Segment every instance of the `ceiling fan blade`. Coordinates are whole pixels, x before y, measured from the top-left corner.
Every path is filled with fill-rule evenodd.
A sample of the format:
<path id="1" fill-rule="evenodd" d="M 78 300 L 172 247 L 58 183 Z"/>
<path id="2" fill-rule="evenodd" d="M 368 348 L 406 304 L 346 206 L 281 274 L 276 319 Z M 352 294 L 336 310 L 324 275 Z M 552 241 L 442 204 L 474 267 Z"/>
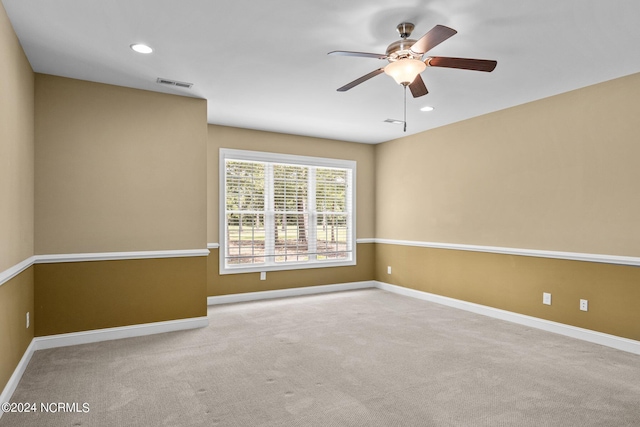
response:
<path id="1" fill-rule="evenodd" d="M 413 52 L 417 54 L 423 54 L 430 50 L 439 44 L 456 34 L 457 30 L 441 25 L 437 25 L 424 35 L 413 44 L 410 49 Z"/>
<path id="2" fill-rule="evenodd" d="M 370 79 L 375 76 L 384 72 L 384 68 L 380 68 L 369 73 L 343 86 L 337 89 L 337 91 L 342 92 L 344 92 Z"/>
<path id="3" fill-rule="evenodd" d="M 388 55 L 384 54 L 368 53 L 364 52 L 344 51 L 333 51 L 328 53 L 328 55 L 350 56 L 359 57 L 373 58 L 378 59 L 386 59 Z"/>
<path id="4" fill-rule="evenodd" d="M 493 60 L 474 59 L 464 58 L 442 57 L 429 57 L 425 62 L 427 66 L 443 67 L 489 72 L 493 71 L 497 65 L 497 61 Z"/>
<path id="5" fill-rule="evenodd" d="M 414 80 L 409 86 L 409 87 L 414 98 L 420 97 L 425 95 L 429 93 L 424 82 L 420 75 L 418 74 Z"/>

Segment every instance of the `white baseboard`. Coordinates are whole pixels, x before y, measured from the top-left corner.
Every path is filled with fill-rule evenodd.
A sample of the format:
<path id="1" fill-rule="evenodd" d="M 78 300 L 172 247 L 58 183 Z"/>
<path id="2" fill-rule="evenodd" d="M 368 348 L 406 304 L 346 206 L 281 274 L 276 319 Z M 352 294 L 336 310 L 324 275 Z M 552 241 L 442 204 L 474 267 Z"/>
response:
<path id="1" fill-rule="evenodd" d="M 620 350 L 640 355 L 640 341 L 633 340 L 573 326 L 538 318 L 465 301 L 376 281 L 364 281 L 341 284 L 305 287 L 270 291 L 256 292 L 209 297 L 207 299 L 208 305 L 215 305 L 305 295 L 348 290 L 370 288 L 374 287 L 401 295 L 424 300 L 475 313 L 554 333 L 606 346 Z"/>
<path id="2" fill-rule="evenodd" d="M 381 282 L 374 282 L 377 288 L 398 294 L 428 301 L 471 312 L 507 321 L 526 326 L 566 336 L 640 355 L 640 341 L 633 340 L 547 320 L 516 313 L 438 295 Z"/>
<path id="3" fill-rule="evenodd" d="M 520 314 L 451 298 L 376 281 L 364 281 L 340 284 L 326 285 L 211 297 L 207 298 L 208 305 L 213 305 L 333 292 L 369 288 L 377 288 L 397 294 L 433 302 L 455 308 L 578 339 L 640 355 L 640 341 L 632 340 Z M 33 354 L 37 350 L 82 344 L 168 332 L 206 327 L 209 323 L 207 317 L 194 318 L 144 324 L 33 338 L 0 396 L 0 403 L 9 402 Z"/>
<path id="4" fill-rule="evenodd" d="M 209 326 L 208 317 L 201 317 L 151 323 L 86 331 L 81 332 L 38 337 L 33 338 L 31 342 L 6 385 L 0 397 L 0 403 L 9 402 L 34 352 L 38 350 L 83 344 L 163 333 L 184 330 L 200 328 Z M 0 418 L 3 412 L 0 411 Z"/>
<path id="5" fill-rule="evenodd" d="M 91 343 L 126 338 L 135 337 L 175 331 L 199 328 L 208 326 L 208 317 L 202 317 L 183 319 L 142 324 L 120 327 L 109 328 L 39 337 L 34 338 L 35 344 L 35 350 L 39 350 L 60 347 Z"/>
<path id="6" fill-rule="evenodd" d="M 287 297 L 316 294 L 359 289 L 370 288 L 376 287 L 376 282 L 372 281 L 363 281 L 361 282 L 354 282 L 341 284 L 323 285 L 294 288 L 268 291 L 255 292 L 207 297 L 207 305 L 213 305 L 252 301 Z"/>
<path id="7" fill-rule="evenodd" d="M 6 385 L 0 395 L 0 404 L 5 402 L 9 402 L 14 392 L 17 387 L 20 380 L 27 367 L 35 350 L 35 343 L 33 339 L 26 350 L 17 366 Z M 0 419 L 2 416 L 4 411 L 0 411 Z"/>

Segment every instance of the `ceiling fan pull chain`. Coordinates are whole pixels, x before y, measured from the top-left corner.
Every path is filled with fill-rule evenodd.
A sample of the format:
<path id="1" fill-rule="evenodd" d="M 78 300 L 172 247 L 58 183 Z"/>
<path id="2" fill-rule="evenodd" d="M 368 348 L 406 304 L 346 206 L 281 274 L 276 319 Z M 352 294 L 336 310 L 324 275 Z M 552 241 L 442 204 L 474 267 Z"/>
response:
<path id="1" fill-rule="evenodd" d="M 407 85 L 404 85 L 404 131 L 405 133 L 407 128 L 406 113 L 406 97 Z"/>

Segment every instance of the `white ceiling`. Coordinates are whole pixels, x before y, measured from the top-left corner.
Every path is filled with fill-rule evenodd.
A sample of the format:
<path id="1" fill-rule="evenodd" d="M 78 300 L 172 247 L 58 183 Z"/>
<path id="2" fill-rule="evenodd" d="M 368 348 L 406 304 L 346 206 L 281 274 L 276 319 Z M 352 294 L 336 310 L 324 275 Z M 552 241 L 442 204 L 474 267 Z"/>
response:
<path id="1" fill-rule="evenodd" d="M 378 143 L 640 71 L 640 24 L 640 1 L 636 0 L 314 0 L 228 0 L 1 0 L 35 72 L 208 99 L 208 123 L 367 143 Z M 494 59 L 499 63 L 492 73 L 428 67 L 422 74 L 430 93 L 415 100 L 408 94 L 408 127 L 405 135 L 401 125 L 383 123 L 386 118 L 403 119 L 403 89 L 388 76 L 381 74 L 344 94 L 335 89 L 387 63 L 382 60 L 326 55 L 331 50 L 349 50 L 384 53 L 387 45 L 398 39 L 395 26 L 404 20 L 417 25 L 412 37 L 417 39 L 438 23 L 456 29 L 459 33 L 430 51 L 430 55 Z M 161 86 L 155 82 L 158 77 L 193 83 L 192 89 Z M 156 51 L 148 56 L 135 53 L 128 46 L 138 42 L 149 44 Z M 426 114 L 418 109 L 428 104 L 436 109 Z"/>

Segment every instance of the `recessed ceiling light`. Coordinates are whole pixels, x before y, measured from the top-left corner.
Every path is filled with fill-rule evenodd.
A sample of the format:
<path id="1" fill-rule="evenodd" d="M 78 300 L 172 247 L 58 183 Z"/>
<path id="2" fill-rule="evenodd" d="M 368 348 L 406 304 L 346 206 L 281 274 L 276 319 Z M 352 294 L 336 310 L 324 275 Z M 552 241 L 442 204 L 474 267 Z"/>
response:
<path id="1" fill-rule="evenodd" d="M 434 110 L 434 107 L 429 106 L 425 106 L 420 109 L 420 111 L 426 112 Z"/>
<path id="2" fill-rule="evenodd" d="M 134 44 L 130 45 L 131 49 L 139 53 L 147 54 L 153 52 L 152 48 L 144 44 Z"/>

